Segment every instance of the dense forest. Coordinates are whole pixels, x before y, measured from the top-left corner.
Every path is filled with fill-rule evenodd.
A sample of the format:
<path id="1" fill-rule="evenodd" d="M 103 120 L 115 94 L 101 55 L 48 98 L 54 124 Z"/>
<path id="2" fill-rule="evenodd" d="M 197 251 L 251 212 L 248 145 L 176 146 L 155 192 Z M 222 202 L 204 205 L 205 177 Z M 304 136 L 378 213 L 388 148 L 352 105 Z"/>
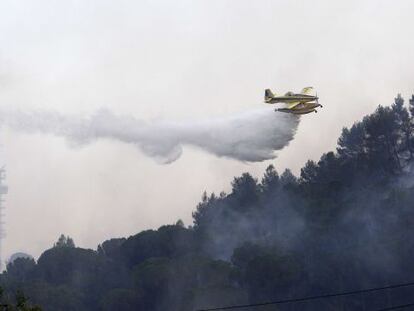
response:
<path id="1" fill-rule="evenodd" d="M 193 214 L 193 225 L 186 228 L 180 220 L 175 225 L 165 225 L 156 230 L 147 230 L 126 238 L 118 238 L 105 241 L 94 250 L 78 248 L 70 238 L 61 236 L 55 245 L 43 253 L 36 261 L 31 258 L 19 258 L 7 264 L 7 270 L 0 275 L 0 286 L 4 289 L 3 303 L 15 303 L 15 293 L 19 292 L 30 298 L 26 305 L 39 305 L 44 311 L 121 310 L 162 310 L 183 311 L 262 302 L 362 289 L 414 281 L 414 95 L 406 106 L 400 94 L 390 107 L 379 106 L 375 111 L 350 127 L 343 130 L 336 150 L 322 155 L 319 161 L 308 161 L 297 178 L 288 169 L 279 175 L 272 165 L 267 168 L 262 179 L 256 180 L 248 172 L 234 178 L 230 193 L 210 194 L 205 193 Z M 414 286 L 396 289 L 342 297 L 256 308 L 245 308 L 242 310 L 377 310 L 388 306 L 413 302 Z"/>

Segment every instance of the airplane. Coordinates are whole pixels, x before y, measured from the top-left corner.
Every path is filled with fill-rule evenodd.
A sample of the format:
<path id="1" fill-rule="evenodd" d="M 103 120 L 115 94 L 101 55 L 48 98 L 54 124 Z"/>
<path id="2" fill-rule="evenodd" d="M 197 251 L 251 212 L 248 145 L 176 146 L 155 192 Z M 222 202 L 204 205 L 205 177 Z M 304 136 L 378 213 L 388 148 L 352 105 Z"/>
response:
<path id="1" fill-rule="evenodd" d="M 270 89 L 265 89 L 265 103 L 271 104 L 282 103 L 288 104 L 286 108 L 280 108 L 274 110 L 276 111 L 295 114 L 307 114 L 313 112 L 317 112 L 316 108 L 323 106 L 319 104 L 318 99 L 319 99 L 317 95 L 315 96 L 309 94 L 313 88 L 311 87 L 304 87 L 300 93 L 296 94 L 292 92 L 288 92 L 282 96 L 277 96 L 272 93 Z"/>

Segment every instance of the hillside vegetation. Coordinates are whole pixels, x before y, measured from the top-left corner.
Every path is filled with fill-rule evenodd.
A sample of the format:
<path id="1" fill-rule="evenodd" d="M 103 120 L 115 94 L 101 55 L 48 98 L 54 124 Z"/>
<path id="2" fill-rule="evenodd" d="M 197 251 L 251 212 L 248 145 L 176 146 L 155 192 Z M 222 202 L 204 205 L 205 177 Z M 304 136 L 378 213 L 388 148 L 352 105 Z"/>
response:
<path id="1" fill-rule="evenodd" d="M 36 262 L 30 258 L 18 258 L 7 266 L 7 270 L 0 277 L 0 284 L 5 291 L 4 300 L 12 300 L 13 294 L 20 290 L 43 310 L 57 311 L 108 310 L 194 310 L 202 308 L 261 302 L 287 298 L 314 295 L 414 281 L 414 177 L 412 168 L 414 149 L 414 95 L 407 106 L 399 95 L 390 107 L 379 106 L 373 113 L 351 127 L 343 129 L 336 151 L 323 154 L 318 162 L 308 161 L 297 178 L 288 169 L 280 174 L 270 164 L 261 180 L 256 180 L 248 172 L 234 178 L 230 193 L 210 194 L 205 193 L 193 214 L 193 225 L 186 228 L 180 220 L 174 225 L 163 226 L 156 230 L 147 230 L 130 237 L 104 241 L 96 250 L 77 248 L 70 238 L 62 236 L 54 246 L 43 253 Z M 276 308 L 271 306 L 259 310 L 375 310 L 391 304 L 407 303 L 414 292 L 414 286 L 397 290 L 291 304 Z"/>

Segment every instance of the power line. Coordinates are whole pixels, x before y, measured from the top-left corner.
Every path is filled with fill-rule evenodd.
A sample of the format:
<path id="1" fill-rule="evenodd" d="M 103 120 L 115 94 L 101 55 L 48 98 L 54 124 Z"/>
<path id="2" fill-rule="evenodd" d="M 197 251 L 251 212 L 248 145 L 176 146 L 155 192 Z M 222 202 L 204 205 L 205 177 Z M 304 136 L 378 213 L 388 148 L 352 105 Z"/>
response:
<path id="1" fill-rule="evenodd" d="M 377 310 L 378 311 L 383 311 L 396 310 L 403 309 L 409 307 L 414 307 L 414 303 L 410 303 L 408 304 L 395 306 L 381 309 Z"/>
<path id="2" fill-rule="evenodd" d="M 258 307 L 270 305 L 284 304 L 288 303 L 308 301 L 327 298 L 343 296 L 358 294 L 373 292 L 383 290 L 399 288 L 414 285 L 414 282 L 410 282 L 408 283 L 404 283 L 387 286 L 358 290 L 343 292 L 327 294 L 297 298 L 287 299 L 260 303 L 240 305 L 236 305 L 220 307 L 216 307 L 204 309 L 200 309 L 197 311 L 211 311 L 224 310 L 241 309 L 251 307 Z M 383 309 L 386 310 L 394 310 L 392 309 Z"/>

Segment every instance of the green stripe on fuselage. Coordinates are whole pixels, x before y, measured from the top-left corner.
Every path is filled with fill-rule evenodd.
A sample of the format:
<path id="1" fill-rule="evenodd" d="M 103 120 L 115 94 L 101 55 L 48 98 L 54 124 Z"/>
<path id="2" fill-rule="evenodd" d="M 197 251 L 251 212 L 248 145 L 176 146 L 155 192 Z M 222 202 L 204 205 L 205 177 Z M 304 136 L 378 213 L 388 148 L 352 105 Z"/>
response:
<path id="1" fill-rule="evenodd" d="M 318 99 L 318 97 L 314 96 L 310 96 L 302 95 L 300 96 L 281 96 L 270 98 L 269 98 L 268 102 L 272 103 L 285 102 L 283 103 L 298 102 L 307 102 L 312 101 Z"/>

